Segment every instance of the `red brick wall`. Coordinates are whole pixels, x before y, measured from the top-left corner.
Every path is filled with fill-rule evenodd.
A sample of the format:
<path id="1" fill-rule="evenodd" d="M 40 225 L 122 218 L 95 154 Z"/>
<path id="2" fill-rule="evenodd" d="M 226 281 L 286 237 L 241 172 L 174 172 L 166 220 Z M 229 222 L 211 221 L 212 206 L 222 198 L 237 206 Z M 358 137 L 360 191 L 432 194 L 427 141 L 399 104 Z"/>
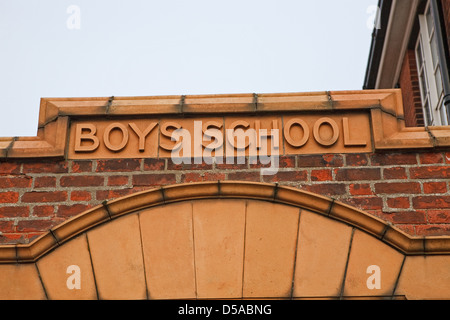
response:
<path id="1" fill-rule="evenodd" d="M 280 171 L 274 176 L 260 176 L 260 165 L 244 164 L 208 164 L 176 165 L 169 159 L 133 159 L 78 161 L 30 161 L 0 162 L 0 243 L 26 243 L 69 218 L 101 203 L 105 200 L 119 197 L 156 186 L 197 181 L 236 180 L 266 182 L 288 185 L 331 197 L 359 208 L 391 222 L 412 235 L 450 235 L 450 151 L 435 153 L 322 155 L 296 156 L 285 156 L 280 158 Z"/>
<path id="2" fill-rule="evenodd" d="M 405 121 L 406 126 L 411 127 L 424 126 L 424 118 L 422 110 L 419 81 L 418 77 L 416 60 L 414 50 L 408 50 L 403 61 L 399 82 L 400 87 L 402 90 L 402 96 L 404 105 Z"/>

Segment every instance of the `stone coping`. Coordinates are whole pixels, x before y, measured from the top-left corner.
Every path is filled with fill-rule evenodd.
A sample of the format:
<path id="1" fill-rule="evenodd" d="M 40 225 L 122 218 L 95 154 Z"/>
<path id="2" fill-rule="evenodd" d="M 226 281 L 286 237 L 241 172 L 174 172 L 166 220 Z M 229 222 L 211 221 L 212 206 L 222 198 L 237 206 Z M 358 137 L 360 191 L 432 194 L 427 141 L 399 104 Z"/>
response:
<path id="1" fill-rule="evenodd" d="M 71 119 L 117 118 L 122 117 L 168 116 L 189 117 L 204 115 L 231 115 L 241 114 L 252 115 L 312 112 L 333 112 L 366 110 L 370 115 L 374 151 L 412 149 L 433 149 L 450 146 L 450 126 L 436 127 L 405 127 L 402 97 L 400 89 L 381 90 L 334 91 L 301 93 L 253 94 L 191 95 L 183 96 L 116 97 L 80 98 L 41 98 L 37 137 L 0 137 L 0 159 L 29 158 L 63 158 L 67 156 L 67 148 Z"/>
<path id="2" fill-rule="evenodd" d="M 345 223 L 377 238 L 405 255 L 450 255 L 450 237 L 446 236 L 430 237 L 412 237 L 386 222 L 357 209 L 329 198 L 294 188 L 265 183 L 229 181 L 218 181 L 181 184 L 159 187 L 120 198 L 108 201 L 66 221 L 50 230 L 29 244 L 4 245 L 0 246 L 0 263 L 24 263 L 35 262 L 42 256 L 80 234 L 90 229 L 124 215 L 148 208 L 177 202 L 204 199 L 251 199 L 283 204 L 305 209 Z"/>

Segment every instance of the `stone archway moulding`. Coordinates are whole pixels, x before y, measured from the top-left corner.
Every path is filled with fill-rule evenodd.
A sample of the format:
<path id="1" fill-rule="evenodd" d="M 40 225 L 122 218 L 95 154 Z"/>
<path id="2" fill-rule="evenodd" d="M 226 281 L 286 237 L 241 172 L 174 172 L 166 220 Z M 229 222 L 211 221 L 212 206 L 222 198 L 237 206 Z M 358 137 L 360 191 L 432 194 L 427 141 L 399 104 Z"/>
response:
<path id="1" fill-rule="evenodd" d="M 96 241 L 92 232 L 119 222 L 135 220 L 139 228 L 144 228 L 142 217 L 155 210 L 161 210 L 162 223 L 169 223 L 168 212 L 177 205 L 186 205 L 201 208 L 203 220 L 195 226 L 198 237 L 197 241 L 201 241 L 201 232 L 208 232 L 209 217 L 222 210 L 226 214 L 221 221 L 245 230 L 247 234 L 245 240 L 246 282 L 235 290 L 210 293 L 197 275 L 195 293 L 182 293 L 153 289 L 145 289 L 138 295 L 108 296 L 104 287 L 96 295 L 82 298 L 116 299 L 175 298 L 337 298 L 365 297 L 394 298 L 401 296 L 414 299 L 431 298 L 450 298 L 450 273 L 448 267 L 450 260 L 450 237 L 411 237 L 390 224 L 366 213 L 332 199 L 293 188 L 274 184 L 227 181 L 217 181 L 166 186 L 145 191 L 105 202 L 55 227 L 29 244 L 6 245 L 0 246 L 0 293 L 3 299 L 17 298 L 22 300 L 29 293 L 29 298 L 58 299 L 74 297 L 43 284 L 44 289 L 42 295 L 33 295 L 34 289 L 40 287 L 46 278 L 45 271 L 39 271 L 47 258 L 57 253 L 60 248 L 74 246 L 81 241 Z M 316 285 L 308 286 L 309 276 L 300 273 L 300 269 L 308 270 L 308 265 L 297 258 L 315 248 L 324 255 L 330 248 L 321 247 L 320 232 L 308 230 L 307 221 L 322 221 L 315 224 L 332 226 L 322 235 L 329 234 L 331 229 L 337 238 L 346 233 L 350 238 L 350 244 L 339 247 L 344 252 L 345 273 L 341 285 L 332 292 L 316 290 Z M 288 274 L 286 288 L 265 286 L 261 285 L 258 277 L 251 276 L 259 273 L 266 263 L 276 269 L 280 267 L 285 268 L 281 258 L 268 256 L 256 264 L 252 261 L 262 258 L 257 256 L 261 250 L 253 248 L 266 238 L 270 240 L 263 248 L 269 248 L 271 242 L 281 240 L 281 248 L 271 248 L 277 252 L 291 251 L 289 261 L 286 268 Z M 368 290 L 369 284 L 354 279 L 369 278 L 367 266 L 362 266 L 365 272 L 354 270 L 360 261 L 376 263 L 379 259 L 389 265 L 392 261 L 394 271 L 391 276 L 383 275 L 390 278 L 383 283 L 383 290 L 378 293 Z M 237 220 L 228 220 L 227 215 L 236 213 L 227 209 L 244 205 L 253 210 L 253 221 L 245 213 L 245 221 L 237 214 Z M 20 282 L 20 273 L 25 267 L 37 274 L 33 281 L 25 280 L 22 285 L 31 286 L 22 291 L 15 280 Z M 108 243 L 115 235 L 102 230 L 97 236 L 97 241 Z M 280 239 L 290 232 L 293 238 L 290 249 L 285 249 L 285 241 Z M 197 269 L 201 267 L 201 250 L 197 247 L 196 258 L 198 262 Z M 217 240 L 212 232 L 207 239 L 198 246 Z M 244 250 L 238 240 L 236 247 L 227 247 L 226 250 Z M 282 223 L 272 236 L 268 230 L 278 223 Z M 319 263 L 320 268 L 332 268 L 333 264 Z M 116 249 L 112 249 L 96 255 L 115 253 Z M 224 237 L 230 240 L 238 236 L 231 234 Z M 101 276 L 96 273 L 97 282 L 101 282 Z M 253 237 L 260 240 L 251 243 Z M 270 272 L 263 277 L 272 277 Z M 310 288 L 302 292 L 301 287 Z M 151 276 L 142 283 L 152 280 Z M 329 236 L 327 241 L 335 242 Z M 237 277 L 242 280 L 245 276 L 241 275 Z M 303 247 L 297 252 L 301 242 Z M 243 261 L 241 256 L 235 261 Z M 152 243 L 156 243 L 158 239 L 154 238 Z M 309 243 L 310 248 L 304 247 Z M 275 275 L 279 274 L 271 269 Z"/>

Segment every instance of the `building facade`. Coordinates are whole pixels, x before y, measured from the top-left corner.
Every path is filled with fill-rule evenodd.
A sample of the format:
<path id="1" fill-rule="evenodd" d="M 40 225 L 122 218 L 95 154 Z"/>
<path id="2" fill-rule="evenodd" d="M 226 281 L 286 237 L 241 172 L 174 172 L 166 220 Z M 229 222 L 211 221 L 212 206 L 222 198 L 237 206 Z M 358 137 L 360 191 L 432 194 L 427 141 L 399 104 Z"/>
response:
<path id="1" fill-rule="evenodd" d="M 42 99 L 38 135 L 34 138 L 4 138 L 2 144 L 1 209 L 0 283 L 2 298 L 70 299 L 248 298 L 348 299 L 356 298 L 404 299 L 448 298 L 450 246 L 449 228 L 450 198 L 449 193 L 450 127 L 405 127 L 402 94 L 399 89 L 307 93 L 74 99 Z M 183 138 L 173 136 L 177 129 L 185 129 Z M 243 145 L 236 144 L 239 140 L 238 129 L 244 134 Z M 272 147 L 263 151 L 263 139 Z M 76 283 L 77 271 L 84 275 Z"/>
<path id="2" fill-rule="evenodd" d="M 379 13 L 378 20 L 373 33 L 373 37 L 364 85 L 364 89 L 376 89 L 401 88 L 405 107 L 405 120 L 407 126 L 441 126 L 449 124 L 450 114 L 449 56 L 450 32 L 450 2 L 446 0 L 425 0 L 403 1 L 381 0 L 379 4 Z"/>
<path id="3" fill-rule="evenodd" d="M 449 1 L 381 1 L 379 18 L 374 33 L 363 90 L 302 93 L 85 98 L 46 98 L 41 100 L 37 137 L 0 137 L 0 299 L 426 299 L 450 299 L 450 133 L 448 105 Z"/>

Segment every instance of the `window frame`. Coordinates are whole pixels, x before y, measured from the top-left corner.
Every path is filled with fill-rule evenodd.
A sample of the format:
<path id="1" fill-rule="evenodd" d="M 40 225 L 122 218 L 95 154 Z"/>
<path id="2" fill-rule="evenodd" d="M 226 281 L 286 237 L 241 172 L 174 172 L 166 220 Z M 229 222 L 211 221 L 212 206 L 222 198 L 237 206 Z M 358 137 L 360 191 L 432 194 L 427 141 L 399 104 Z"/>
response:
<path id="1" fill-rule="evenodd" d="M 448 120 L 449 116 L 444 105 L 444 97 L 445 95 L 443 73 L 442 75 L 443 64 L 439 55 L 439 49 L 440 41 L 436 23 L 438 22 L 432 9 L 431 1 L 428 1 L 423 14 L 418 15 L 420 29 L 417 38 L 414 49 L 416 58 L 417 70 L 421 95 L 422 108 L 425 116 L 425 126 L 434 126 L 449 125 Z M 430 25 L 433 30 L 428 30 Z M 438 81 L 440 81 L 440 89 L 438 89 L 439 86 Z M 433 48 L 436 52 L 433 55 Z M 434 45 L 431 41 L 435 41 Z"/>

